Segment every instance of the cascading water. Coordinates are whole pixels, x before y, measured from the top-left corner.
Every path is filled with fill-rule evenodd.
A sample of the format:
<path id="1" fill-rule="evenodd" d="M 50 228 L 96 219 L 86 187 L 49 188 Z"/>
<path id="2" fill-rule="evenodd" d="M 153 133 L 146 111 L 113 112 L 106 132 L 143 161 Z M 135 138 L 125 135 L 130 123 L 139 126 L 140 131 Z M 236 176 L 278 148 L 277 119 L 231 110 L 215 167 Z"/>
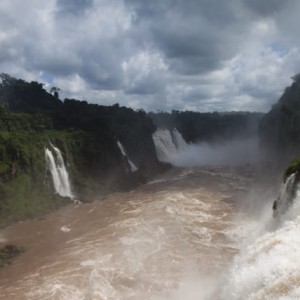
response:
<path id="1" fill-rule="evenodd" d="M 162 162 L 166 162 L 177 167 L 194 167 L 210 165 L 233 165 L 252 164 L 256 162 L 258 156 L 257 151 L 257 139 L 254 137 L 237 139 L 239 138 L 211 143 L 203 141 L 199 141 L 195 143 L 186 143 L 181 134 L 175 129 L 158 129 L 152 136 L 155 147 L 158 160 Z"/>
<path id="2" fill-rule="evenodd" d="M 122 154 L 125 158 L 127 161 L 129 167 L 129 171 L 131 172 L 135 172 L 139 170 L 138 169 L 134 163 L 129 159 L 127 154 L 123 146 L 120 141 L 117 141 L 118 148 L 119 148 Z"/>
<path id="3" fill-rule="evenodd" d="M 235 259 L 226 277 L 228 280 L 226 285 L 223 289 L 220 299 L 273 299 L 280 300 L 300 299 L 300 240 L 300 193 L 298 185 L 295 179 L 297 175 L 293 174 L 286 181 L 281 190 L 280 195 L 275 206 L 276 216 L 271 222 L 275 223 L 271 231 L 266 230 L 255 240 L 250 243 Z"/>
<path id="4" fill-rule="evenodd" d="M 174 155 L 175 155 L 186 148 L 187 144 L 180 133 L 178 132 L 176 128 L 172 129 L 158 129 L 152 136 L 156 150 L 157 156 L 159 160 L 159 161 L 166 162 L 172 162 L 172 159 Z"/>
<path id="5" fill-rule="evenodd" d="M 45 148 L 45 153 L 47 168 L 50 170 L 52 177 L 54 188 L 56 193 L 63 197 L 68 197 L 72 199 L 74 198 L 74 196 L 71 189 L 71 183 L 70 185 L 69 175 L 66 169 L 64 161 L 61 152 L 58 148 L 51 144 L 50 144 L 52 149 L 54 150 L 54 154 L 49 148 Z"/>
<path id="6" fill-rule="evenodd" d="M 274 217 L 278 217 L 281 218 L 282 216 L 286 211 L 292 204 L 294 199 L 295 198 L 298 187 L 298 182 L 299 178 L 296 177 L 298 177 L 295 172 L 287 178 L 285 184 L 282 185 L 279 197 L 278 198 L 274 203 L 273 206 Z"/>
<path id="7" fill-rule="evenodd" d="M 186 141 L 183 138 L 181 134 L 181 132 L 180 134 L 176 128 L 173 128 L 171 131 L 173 141 L 177 149 L 185 149 L 185 148 L 187 145 Z"/>

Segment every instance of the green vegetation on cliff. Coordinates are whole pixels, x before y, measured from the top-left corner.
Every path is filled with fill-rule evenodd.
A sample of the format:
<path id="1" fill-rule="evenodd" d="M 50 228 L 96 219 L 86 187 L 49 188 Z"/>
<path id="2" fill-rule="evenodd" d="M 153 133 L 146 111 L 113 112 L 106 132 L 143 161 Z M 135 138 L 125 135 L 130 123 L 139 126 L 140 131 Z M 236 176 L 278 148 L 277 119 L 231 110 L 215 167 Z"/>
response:
<path id="1" fill-rule="evenodd" d="M 296 173 L 300 174 L 300 159 L 294 159 L 296 160 L 292 160 L 287 167 L 284 173 L 284 180 L 285 182 L 287 178 L 291 175 L 295 173 Z"/>
<path id="2" fill-rule="evenodd" d="M 121 107 L 117 104 L 112 106 L 102 106 L 72 99 L 59 100 L 57 93 L 53 95 L 47 92 L 40 83 L 16 79 L 6 74 L 2 74 L 0 86 L 0 227 L 16 221 L 37 216 L 68 203 L 70 200 L 59 196 L 54 193 L 51 175 L 46 167 L 45 156 L 45 147 L 50 147 L 50 142 L 60 149 L 64 158 L 76 197 L 83 201 L 89 201 L 110 191 L 129 188 L 155 174 L 164 168 L 157 160 L 152 139 L 152 134 L 155 128 L 150 118 L 142 111 L 136 112 L 129 108 Z M 126 162 L 117 145 L 118 139 L 123 144 L 129 157 L 139 168 L 139 172 L 129 173 Z"/>
<path id="3" fill-rule="evenodd" d="M 261 149 L 264 151 L 264 160 L 272 162 L 276 161 L 276 165 L 280 172 L 287 164 L 291 160 L 300 156 L 300 77 L 295 75 L 293 84 L 289 87 L 287 87 L 277 103 L 272 108 L 264 117 L 260 125 L 259 132 Z"/>

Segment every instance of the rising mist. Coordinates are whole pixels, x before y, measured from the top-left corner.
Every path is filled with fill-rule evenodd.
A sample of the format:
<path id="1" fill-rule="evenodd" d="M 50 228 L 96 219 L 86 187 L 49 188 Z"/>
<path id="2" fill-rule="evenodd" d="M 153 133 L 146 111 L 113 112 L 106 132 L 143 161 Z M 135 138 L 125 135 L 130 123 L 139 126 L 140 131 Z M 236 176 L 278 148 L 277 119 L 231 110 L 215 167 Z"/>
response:
<path id="1" fill-rule="evenodd" d="M 211 143 L 206 142 L 190 143 L 189 144 L 184 141 L 180 133 L 176 130 L 159 130 L 155 133 L 153 138 L 158 154 L 160 160 L 171 164 L 178 167 L 193 167 L 209 165 L 233 165 L 233 166 L 245 164 L 254 164 L 258 159 L 258 140 L 256 137 L 238 138 L 231 139 L 227 141 L 222 140 L 222 141 Z"/>

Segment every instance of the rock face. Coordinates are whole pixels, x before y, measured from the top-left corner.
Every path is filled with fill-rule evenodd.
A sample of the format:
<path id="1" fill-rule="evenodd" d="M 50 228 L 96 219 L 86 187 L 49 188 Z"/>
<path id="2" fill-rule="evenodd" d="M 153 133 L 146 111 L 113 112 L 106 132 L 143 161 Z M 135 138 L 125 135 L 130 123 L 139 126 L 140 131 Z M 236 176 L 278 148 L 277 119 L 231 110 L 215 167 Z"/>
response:
<path id="1" fill-rule="evenodd" d="M 23 247 L 15 245 L 9 244 L 0 249 L 0 267 L 2 267 L 8 264 L 10 264 L 12 259 L 20 254 L 26 250 Z"/>

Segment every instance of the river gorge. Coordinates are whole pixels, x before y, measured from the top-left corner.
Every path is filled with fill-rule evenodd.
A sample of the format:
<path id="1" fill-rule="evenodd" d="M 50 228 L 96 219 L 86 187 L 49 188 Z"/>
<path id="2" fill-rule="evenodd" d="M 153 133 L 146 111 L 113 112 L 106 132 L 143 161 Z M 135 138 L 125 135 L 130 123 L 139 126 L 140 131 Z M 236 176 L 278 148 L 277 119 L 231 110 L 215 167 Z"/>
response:
<path id="1" fill-rule="evenodd" d="M 173 168 L 149 182 L 129 192 L 111 194 L 102 200 L 87 204 L 71 204 L 42 218 L 18 223 L 0 231 L 0 242 L 20 244 L 26 246 L 26 252 L 17 258 L 12 265 L 0 269 L 0 299 L 177 299 L 231 299 L 249 299 L 240 294 L 233 298 L 234 292 L 227 285 L 233 259 L 241 250 L 261 224 L 260 220 L 251 216 L 243 206 L 243 202 L 249 195 L 249 191 L 253 181 L 251 168 L 215 166 L 198 168 Z M 267 218 L 271 217 L 272 211 L 270 207 L 267 213 Z"/>

